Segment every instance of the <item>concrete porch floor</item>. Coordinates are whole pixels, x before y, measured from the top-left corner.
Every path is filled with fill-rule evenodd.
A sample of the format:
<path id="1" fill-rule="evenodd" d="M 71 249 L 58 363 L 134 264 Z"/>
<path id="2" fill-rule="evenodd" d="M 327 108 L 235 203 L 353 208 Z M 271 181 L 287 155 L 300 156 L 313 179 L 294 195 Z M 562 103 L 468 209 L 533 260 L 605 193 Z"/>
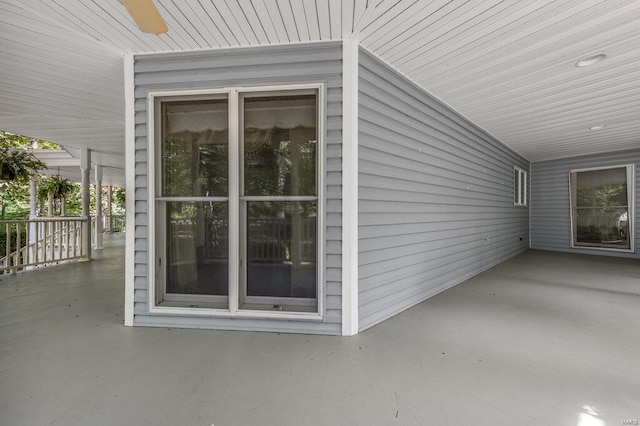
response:
<path id="1" fill-rule="evenodd" d="M 123 236 L 110 238 L 96 260 L 0 278 L 0 425 L 256 425 L 524 425 L 611 426 L 640 418 L 640 261 L 632 260 L 529 251 L 352 338 L 202 330 L 133 328 L 123 327 Z"/>

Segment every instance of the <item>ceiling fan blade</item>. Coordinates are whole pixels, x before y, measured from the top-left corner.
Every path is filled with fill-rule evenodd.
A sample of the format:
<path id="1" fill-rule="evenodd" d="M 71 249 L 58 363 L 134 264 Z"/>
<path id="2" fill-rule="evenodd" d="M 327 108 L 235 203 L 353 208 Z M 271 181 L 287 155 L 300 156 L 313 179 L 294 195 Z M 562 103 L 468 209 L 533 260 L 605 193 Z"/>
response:
<path id="1" fill-rule="evenodd" d="M 121 1 L 141 31 L 153 34 L 160 34 L 168 31 L 168 27 L 152 0 L 121 0 Z"/>

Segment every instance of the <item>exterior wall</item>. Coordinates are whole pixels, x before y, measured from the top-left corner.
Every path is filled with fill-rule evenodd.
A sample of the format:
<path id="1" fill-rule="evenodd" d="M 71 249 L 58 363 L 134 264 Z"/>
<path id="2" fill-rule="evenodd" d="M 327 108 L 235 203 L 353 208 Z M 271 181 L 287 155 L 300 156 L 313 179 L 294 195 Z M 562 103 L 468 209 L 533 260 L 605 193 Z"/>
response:
<path id="1" fill-rule="evenodd" d="M 514 164 L 528 171 L 528 162 L 438 101 L 390 67 L 361 48 L 359 70 L 359 175 L 359 320 L 361 331 L 526 250 L 528 246 L 529 211 L 527 207 L 514 207 Z"/>
<path id="2" fill-rule="evenodd" d="M 134 57 L 135 107 L 135 184 L 134 325 L 230 329 L 341 334 L 341 132 L 342 44 L 334 43 L 305 44 L 144 55 Z M 149 314 L 147 290 L 154 280 L 149 275 L 148 237 L 154 230 L 148 219 L 149 160 L 147 153 L 147 96 L 148 92 L 176 90 L 299 84 L 305 83 L 326 83 L 326 105 L 324 177 L 325 271 L 325 313 L 323 321 L 295 321 L 291 320 L 179 316 Z"/>
<path id="3" fill-rule="evenodd" d="M 637 226 L 640 219 L 640 213 L 636 207 L 635 212 L 636 231 L 635 236 L 635 253 L 606 250 L 571 248 L 571 223 L 569 181 L 570 170 L 631 164 L 635 164 L 635 178 L 636 206 L 640 193 L 640 178 L 638 172 L 640 168 L 640 149 L 628 151 L 622 151 L 531 163 L 531 248 L 549 250 L 622 257 L 639 257 L 640 251 L 640 237 L 637 231 Z"/>

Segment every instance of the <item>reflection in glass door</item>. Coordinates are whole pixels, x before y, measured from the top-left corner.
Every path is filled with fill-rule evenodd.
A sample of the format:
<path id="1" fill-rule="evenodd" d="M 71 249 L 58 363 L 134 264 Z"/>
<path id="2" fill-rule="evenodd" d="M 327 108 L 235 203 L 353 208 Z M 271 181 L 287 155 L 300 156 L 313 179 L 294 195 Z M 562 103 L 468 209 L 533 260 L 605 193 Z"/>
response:
<path id="1" fill-rule="evenodd" d="M 317 225 L 317 95 L 315 91 L 296 91 L 285 95 L 273 94 L 241 95 L 241 180 L 240 189 L 241 237 L 241 270 L 240 309 L 299 311 L 315 312 L 317 308 Z"/>
<path id="2" fill-rule="evenodd" d="M 161 306 L 223 309 L 232 315 L 250 310 L 318 313 L 318 224 L 319 208 L 318 185 L 318 88 L 251 92 L 235 89 L 205 94 L 168 95 L 155 98 L 156 169 L 155 190 L 155 249 L 158 255 L 155 270 L 159 279 L 155 288 L 155 303 Z"/>
<path id="3" fill-rule="evenodd" d="M 164 251 L 164 286 L 161 304 L 167 306 L 209 307 L 227 309 L 229 286 L 229 256 L 228 243 L 229 239 L 228 102 L 226 96 L 217 99 L 187 100 L 174 100 L 161 103 L 160 183 L 160 197 L 156 197 L 158 223 L 164 223 L 164 241 L 160 241 L 159 250 Z"/>

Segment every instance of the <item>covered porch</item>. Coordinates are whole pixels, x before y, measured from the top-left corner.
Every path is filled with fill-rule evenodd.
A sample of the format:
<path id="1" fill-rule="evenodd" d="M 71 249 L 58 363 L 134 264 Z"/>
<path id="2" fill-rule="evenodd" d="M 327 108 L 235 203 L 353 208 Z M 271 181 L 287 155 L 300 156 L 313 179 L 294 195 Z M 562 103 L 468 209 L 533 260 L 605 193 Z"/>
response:
<path id="1" fill-rule="evenodd" d="M 0 424 L 15 425 L 65 424 L 70 425 L 154 424 L 161 425 L 333 424 L 478 425 L 500 424 L 571 425 L 614 425 L 640 418 L 640 312 L 637 308 L 640 298 L 637 282 L 640 266 L 636 259 L 611 258 L 530 250 L 424 302 L 356 336 L 348 338 L 270 333 L 123 327 L 124 235 L 105 235 L 105 249 L 95 252 L 93 261 L 0 277 L 0 381 L 3 385 L 0 400 Z"/>

